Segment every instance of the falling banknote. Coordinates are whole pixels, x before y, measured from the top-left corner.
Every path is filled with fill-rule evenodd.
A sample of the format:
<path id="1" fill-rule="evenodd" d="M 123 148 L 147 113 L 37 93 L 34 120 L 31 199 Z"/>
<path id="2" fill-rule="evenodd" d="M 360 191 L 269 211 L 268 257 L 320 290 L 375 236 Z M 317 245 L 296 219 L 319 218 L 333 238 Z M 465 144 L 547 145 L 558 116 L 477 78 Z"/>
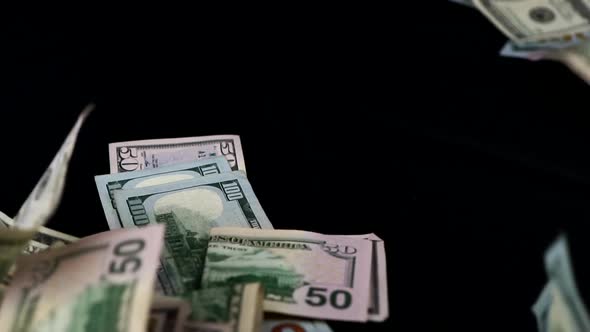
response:
<path id="1" fill-rule="evenodd" d="M 577 288 L 571 261 L 569 254 L 567 241 L 564 236 L 560 236 L 555 242 L 547 251 L 545 255 L 545 268 L 551 284 L 551 306 L 549 312 L 549 318 L 547 324 L 549 331 L 590 331 L 590 318 Z"/>
<path id="2" fill-rule="evenodd" d="M 283 230 L 266 230 L 242 228 L 226 228 L 221 227 L 211 229 L 206 261 L 202 282 L 203 287 L 218 287 L 233 283 L 248 282 L 261 282 L 265 289 L 264 311 L 315 318 L 352 321 L 368 321 L 369 293 L 371 272 L 372 246 L 369 240 L 338 236 L 333 236 L 301 231 Z"/>
<path id="3" fill-rule="evenodd" d="M 142 188 L 115 191 L 115 201 L 123 228 L 139 227 L 150 224 L 166 224 L 165 246 L 163 250 L 161 267 L 158 272 L 159 291 L 167 295 L 181 295 L 199 287 L 209 235 L 209 229 L 213 227 L 273 228 L 261 207 L 246 177 L 241 172 L 237 171 L 178 182 Z"/>
<path id="4" fill-rule="evenodd" d="M 167 165 L 192 161 L 215 156 L 224 156 L 228 161 L 232 169 L 245 171 L 244 158 L 241 145 L 240 137 L 236 135 L 219 135 L 215 136 L 211 136 L 165 139 L 142 140 L 114 143 L 109 144 L 109 153 L 110 169 L 111 173 L 119 173 L 161 167 Z"/>
<path id="5" fill-rule="evenodd" d="M 513 41 L 520 46 L 530 46 L 559 48 L 568 47 L 587 40 L 590 35 L 590 9 L 588 1 L 554 0 L 556 1 L 538 0 L 473 0 L 474 5 L 499 29 Z"/>
<path id="6" fill-rule="evenodd" d="M 0 228 L 0 280 L 4 280 L 5 277 L 11 269 L 16 258 L 36 235 L 40 227 L 44 225 L 53 214 L 59 205 L 65 183 L 65 179 L 70 158 L 74 148 L 78 133 L 85 119 L 94 107 L 90 104 L 81 114 L 52 161 L 35 187 L 29 196 L 23 204 L 14 220 L 12 227 Z"/>
<path id="7" fill-rule="evenodd" d="M 17 270 L 11 284 L 6 290 L 0 312 L 0 331 L 15 332 L 51 331 L 70 332 L 110 331 L 129 332 L 145 332 L 153 292 L 154 276 L 162 244 L 163 226 L 152 226 L 138 229 L 115 230 L 94 235 L 67 246 L 22 257 L 17 261 Z"/>
<path id="8" fill-rule="evenodd" d="M 114 198 L 114 192 L 115 190 L 140 188 L 192 179 L 214 174 L 230 172 L 231 169 L 225 157 L 216 157 L 187 163 L 177 164 L 156 168 L 152 168 L 138 171 L 95 176 L 95 180 L 104 212 L 110 229 L 115 229 L 123 227 L 116 210 L 116 204 Z"/>

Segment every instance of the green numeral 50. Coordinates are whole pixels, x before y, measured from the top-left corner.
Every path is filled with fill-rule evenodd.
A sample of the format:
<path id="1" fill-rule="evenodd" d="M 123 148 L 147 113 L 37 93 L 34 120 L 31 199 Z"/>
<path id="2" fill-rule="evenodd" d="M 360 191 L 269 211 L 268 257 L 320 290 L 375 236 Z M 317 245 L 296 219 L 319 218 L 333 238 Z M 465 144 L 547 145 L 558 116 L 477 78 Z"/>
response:
<path id="1" fill-rule="evenodd" d="M 343 310 L 351 306 L 352 300 L 352 296 L 349 291 L 343 290 L 333 290 L 329 295 L 329 304 L 334 308 Z M 312 306 L 325 306 L 328 302 L 328 298 L 326 297 L 328 290 L 327 288 L 310 287 L 307 293 L 305 302 Z"/>

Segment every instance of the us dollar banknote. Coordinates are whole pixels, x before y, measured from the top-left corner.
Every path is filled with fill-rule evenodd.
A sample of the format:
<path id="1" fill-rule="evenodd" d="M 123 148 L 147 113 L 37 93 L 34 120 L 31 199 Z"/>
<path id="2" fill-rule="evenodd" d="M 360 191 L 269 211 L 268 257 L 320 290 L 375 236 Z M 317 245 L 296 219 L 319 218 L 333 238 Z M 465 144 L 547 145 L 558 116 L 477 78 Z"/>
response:
<path id="1" fill-rule="evenodd" d="M 559 48 L 568 47 L 587 40 L 590 32 L 590 11 L 589 2 L 582 0 L 558 0 L 554 1 L 538 0 L 473 0 L 474 5 L 500 30 L 518 45 L 522 45 Z"/>
<path id="2" fill-rule="evenodd" d="M 244 158 L 241 145 L 240 137 L 236 135 L 218 135 L 216 136 L 210 136 L 164 139 L 141 140 L 115 143 L 109 144 L 109 156 L 111 173 L 119 173 L 159 167 L 172 164 L 192 161 L 217 156 L 224 156 L 228 161 L 232 169 L 245 171 Z"/>
<path id="3" fill-rule="evenodd" d="M 35 234 L 24 251 L 24 253 L 34 253 L 48 248 L 60 244 L 66 245 L 77 241 L 80 238 L 42 226 L 41 226 Z M 14 226 L 14 222 L 12 218 L 8 217 L 7 215 L 0 211 L 0 227 L 6 228 L 10 228 Z"/>
<path id="4" fill-rule="evenodd" d="M 262 324 L 261 332 L 329 332 L 333 332 L 327 323 L 322 321 L 311 321 L 292 319 L 265 319 Z"/>
<path id="5" fill-rule="evenodd" d="M 201 289 L 192 291 L 187 297 L 191 305 L 192 312 L 185 328 L 186 331 L 236 332 L 260 332 L 263 315 L 263 304 L 264 292 L 260 283 L 239 283 L 227 286 Z"/>
<path id="6" fill-rule="evenodd" d="M 95 176 L 95 181 L 103 209 L 110 229 L 115 229 L 123 227 L 118 215 L 114 198 L 114 194 L 115 190 L 140 188 L 187 180 L 209 175 L 231 172 L 231 169 L 225 157 L 215 157 L 206 159 L 156 168 L 145 169 L 140 171 L 110 174 Z"/>
<path id="7" fill-rule="evenodd" d="M 178 182 L 142 188 L 115 191 L 115 201 L 123 228 L 140 227 L 151 224 L 166 224 L 165 244 L 158 273 L 159 287 L 158 291 L 166 295 L 181 295 L 199 287 L 209 235 L 209 228 L 218 227 L 273 228 L 261 207 L 247 179 L 241 172 L 238 171 Z"/>
<path id="8" fill-rule="evenodd" d="M 554 285 L 549 281 L 544 287 L 541 293 L 536 301 L 533 305 L 531 309 L 536 318 L 537 326 L 539 332 L 548 332 L 548 325 L 550 309 L 553 302 L 553 289 Z"/>
<path id="9" fill-rule="evenodd" d="M 79 131 L 84 121 L 88 115 L 93 109 L 94 105 L 88 105 L 82 112 L 54 158 L 29 196 L 23 204 L 14 220 L 14 227 L 25 229 L 30 229 L 37 228 L 45 224 L 55 211 L 60 202 L 63 191 L 68 165 L 73 152 Z"/>
<path id="10" fill-rule="evenodd" d="M 47 169 L 26 200 L 21 207 L 11 227 L 0 228 L 0 280 L 4 280 L 12 268 L 15 260 L 23 251 L 35 236 L 39 228 L 44 225 L 53 214 L 57 208 L 61 199 L 67 170 L 70 158 L 74 148 L 78 133 L 84 120 L 94 107 L 90 104 L 81 114 Z M 4 220 L 10 220 L 6 216 Z"/>
<path id="11" fill-rule="evenodd" d="M 222 286 L 237 282 L 261 282 L 265 289 L 264 311 L 323 319 L 354 321 L 368 321 L 368 315 L 372 247 L 370 242 L 362 239 L 326 235 L 308 232 L 287 230 L 266 230 L 242 228 L 211 228 L 202 283 L 203 288 Z"/>
<path id="12" fill-rule="evenodd" d="M 161 225 L 137 229 L 117 230 L 94 235 L 67 246 L 19 258 L 14 280 L 5 292 L 0 313 L 0 331 L 17 332 L 50 331 L 77 332 L 104 331 L 145 332 L 153 291 L 154 275 L 162 243 L 164 229 Z"/>
<path id="13" fill-rule="evenodd" d="M 149 315 L 147 332 L 182 332 L 187 321 L 190 310 L 190 304 L 182 298 L 163 296 L 155 296 L 153 300 Z"/>
<path id="14" fill-rule="evenodd" d="M 369 320 L 374 321 L 383 321 L 388 318 L 389 314 L 388 297 L 387 277 L 386 258 L 385 254 L 384 241 L 374 234 L 361 235 L 348 235 L 343 237 L 347 237 L 368 240 L 371 244 L 372 252 L 370 284 L 369 302 L 368 313 Z"/>
<path id="15" fill-rule="evenodd" d="M 590 331 L 590 318 L 578 290 L 575 279 L 567 243 L 565 236 L 560 236 L 547 251 L 545 255 L 545 269 L 550 281 L 554 287 L 551 288 L 552 294 L 552 302 L 549 317 L 549 331 Z"/>

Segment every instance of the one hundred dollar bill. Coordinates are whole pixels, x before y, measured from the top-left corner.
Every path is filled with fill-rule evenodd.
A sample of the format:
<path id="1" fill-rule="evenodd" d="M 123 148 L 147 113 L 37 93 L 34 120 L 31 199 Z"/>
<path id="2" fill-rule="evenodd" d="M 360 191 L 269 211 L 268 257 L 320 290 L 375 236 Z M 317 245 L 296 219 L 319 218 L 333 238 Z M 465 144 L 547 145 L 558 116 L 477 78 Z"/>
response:
<path id="1" fill-rule="evenodd" d="M 187 296 L 191 305 L 192 312 L 190 316 L 190 321 L 187 325 L 187 331 L 208 329 L 209 331 L 238 332 L 260 332 L 263 315 L 263 304 L 264 292 L 260 283 L 241 283 L 227 286 L 201 289 L 193 291 Z"/>
<path id="2" fill-rule="evenodd" d="M 498 28 L 513 41 L 519 45 L 562 48 L 571 46 L 588 39 L 590 31 L 590 10 L 589 3 L 584 0 L 558 0 L 554 1 L 538 0 L 473 0 L 476 7 Z"/>
<path id="3" fill-rule="evenodd" d="M 346 237 L 364 239 L 371 242 L 372 252 L 369 302 L 368 313 L 369 320 L 374 321 L 383 321 L 388 318 L 389 313 L 386 260 L 384 244 L 384 241 L 374 234 L 361 235 L 345 236 Z"/>
<path id="4" fill-rule="evenodd" d="M 153 291 L 154 275 L 162 243 L 164 228 L 160 225 L 138 229 L 115 230 L 94 235 L 67 246 L 19 258 L 14 280 L 5 292 L 0 315 L 0 331 L 15 332 L 60 331 L 66 332 L 83 331 L 100 331 L 145 332 Z"/>
<path id="5" fill-rule="evenodd" d="M 119 173 L 139 170 L 151 168 L 156 168 L 171 164 L 187 162 L 215 156 L 224 156 L 228 161 L 232 169 L 245 171 L 244 158 L 241 145 L 240 137 L 236 135 L 219 135 L 215 136 L 209 136 L 167 139 L 159 139 L 143 140 L 113 143 L 109 144 L 109 153 L 111 173 Z"/>
<path id="6" fill-rule="evenodd" d="M 327 323 L 323 321 L 311 321 L 291 319 L 265 319 L 262 324 L 261 332 L 290 332 L 294 331 L 299 332 L 333 332 Z"/>
<path id="7" fill-rule="evenodd" d="M 120 190 L 115 191 L 115 199 L 121 222 L 125 228 L 139 227 L 150 224 L 166 224 L 165 246 L 163 250 L 161 267 L 158 271 L 159 292 L 169 295 L 181 295 L 199 287 L 209 235 L 209 229 L 213 227 L 273 228 L 261 207 L 246 177 L 241 172 L 236 171 L 178 182 L 136 189 Z"/>
<path id="8" fill-rule="evenodd" d="M 157 168 L 150 168 L 139 171 L 119 173 L 95 176 L 95 180 L 104 212 L 110 229 L 115 229 L 123 227 L 116 210 L 116 204 L 114 198 L 114 192 L 115 190 L 140 188 L 197 178 L 209 175 L 230 172 L 231 169 L 225 157 L 220 156 L 187 163 L 176 164 Z"/>
<path id="9" fill-rule="evenodd" d="M 163 296 L 155 296 L 150 309 L 147 332 L 182 332 L 187 321 L 190 310 L 190 304 L 186 301 L 180 298 Z"/>
<path id="10" fill-rule="evenodd" d="M 83 110 L 76 122 L 52 161 L 35 187 L 20 209 L 16 217 L 14 217 L 15 227 L 25 229 L 33 229 L 44 225 L 53 214 L 60 202 L 64 186 L 68 165 L 73 152 L 79 131 L 88 114 L 93 110 L 94 106 L 90 105 Z"/>
<path id="11" fill-rule="evenodd" d="M 236 282 L 261 282 L 265 289 L 264 311 L 323 319 L 354 321 L 368 321 L 369 291 L 371 272 L 372 247 L 370 242 L 366 240 L 299 231 L 285 230 L 267 230 L 240 228 L 220 228 L 211 229 L 202 284 L 204 288 L 221 286 Z"/>
<path id="12" fill-rule="evenodd" d="M 565 236 L 560 236 L 545 253 L 545 269 L 550 281 L 553 285 L 552 289 L 552 303 L 549 315 L 549 331 L 558 331 L 551 326 L 562 326 L 561 331 L 590 331 L 590 318 L 588 315 L 586 307 L 582 300 L 575 282 L 574 274 Z M 567 326 L 568 328 L 562 327 Z"/>

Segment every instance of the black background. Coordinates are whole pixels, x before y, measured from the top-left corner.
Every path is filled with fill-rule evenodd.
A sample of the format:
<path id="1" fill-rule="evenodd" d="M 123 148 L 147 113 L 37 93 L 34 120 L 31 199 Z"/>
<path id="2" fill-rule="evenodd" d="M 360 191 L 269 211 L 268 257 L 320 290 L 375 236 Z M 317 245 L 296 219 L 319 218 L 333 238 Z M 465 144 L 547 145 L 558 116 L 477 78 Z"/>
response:
<path id="1" fill-rule="evenodd" d="M 72 15 L 66 20 L 56 19 L 50 25 L 38 24 L 37 18 L 21 17 L 7 29 L 0 68 L 0 93 L 3 190 L 1 210 L 13 216 L 56 152 L 83 106 L 92 100 L 98 107 L 83 126 L 71 163 L 62 204 L 48 226 L 79 237 L 108 230 L 92 176 L 109 172 L 108 143 L 128 140 L 226 134 L 241 134 L 249 180 L 275 228 L 294 228 L 326 233 L 349 234 L 374 232 L 386 241 L 389 278 L 390 319 L 385 323 L 367 325 L 373 331 L 537 331 L 530 308 L 546 281 L 542 259 L 544 251 L 560 231 L 568 234 L 580 289 L 585 299 L 590 297 L 589 269 L 585 263 L 590 175 L 587 153 L 589 118 L 585 102 L 589 86 L 559 63 L 516 60 L 497 56 L 506 38 L 475 10 L 442 1 L 394 8 L 277 9 L 272 15 L 263 14 L 264 8 L 193 9 L 184 13 L 145 15 L 136 10 L 116 17 Z M 336 331 L 362 328 L 360 324 L 336 322 L 330 324 Z"/>

